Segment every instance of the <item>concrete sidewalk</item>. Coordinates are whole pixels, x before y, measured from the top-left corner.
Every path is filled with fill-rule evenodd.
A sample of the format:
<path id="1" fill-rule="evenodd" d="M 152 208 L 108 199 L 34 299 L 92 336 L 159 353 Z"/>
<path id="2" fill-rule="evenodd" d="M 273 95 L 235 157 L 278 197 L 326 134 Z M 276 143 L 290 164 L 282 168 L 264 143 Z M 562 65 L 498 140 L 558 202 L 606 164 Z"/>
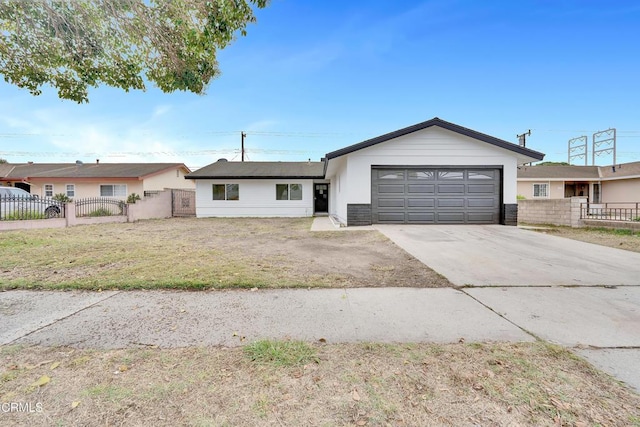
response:
<path id="1" fill-rule="evenodd" d="M 76 292 L 43 292 L 13 291 L 0 293 L 0 344 L 17 343 L 50 346 L 69 346 L 89 348 L 119 348 L 140 346 L 178 347 L 193 346 L 236 346 L 264 338 L 288 338 L 314 341 L 324 338 L 328 343 L 368 341 L 391 342 L 458 342 L 462 337 L 467 341 L 530 341 L 534 338 L 493 313 L 463 293 L 452 289 L 381 288 L 353 289 L 282 290 L 187 292 L 142 291 L 94 293 Z"/>

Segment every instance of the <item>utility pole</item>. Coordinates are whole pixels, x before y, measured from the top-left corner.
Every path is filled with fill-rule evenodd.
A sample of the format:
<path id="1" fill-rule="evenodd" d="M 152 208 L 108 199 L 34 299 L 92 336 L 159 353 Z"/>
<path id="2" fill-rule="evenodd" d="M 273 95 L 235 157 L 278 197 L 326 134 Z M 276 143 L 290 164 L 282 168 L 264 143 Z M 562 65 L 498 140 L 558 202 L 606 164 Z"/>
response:
<path id="1" fill-rule="evenodd" d="M 242 131 L 241 132 L 241 161 L 244 162 L 245 154 L 244 142 L 246 135 L 247 134 Z"/>
<path id="2" fill-rule="evenodd" d="M 519 141 L 519 145 L 522 147 L 526 147 L 526 136 L 530 136 L 531 134 L 531 130 L 528 130 L 528 132 L 526 132 L 520 135 L 517 135 L 517 137 Z"/>

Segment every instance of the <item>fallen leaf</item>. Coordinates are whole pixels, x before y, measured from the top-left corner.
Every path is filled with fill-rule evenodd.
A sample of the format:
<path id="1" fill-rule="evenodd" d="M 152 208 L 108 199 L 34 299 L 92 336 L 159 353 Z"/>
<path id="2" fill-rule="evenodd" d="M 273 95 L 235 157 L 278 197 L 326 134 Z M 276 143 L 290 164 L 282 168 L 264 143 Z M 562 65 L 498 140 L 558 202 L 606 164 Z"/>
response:
<path id="1" fill-rule="evenodd" d="M 318 341 L 321 343 L 325 343 L 328 341 L 324 338 L 320 338 Z"/>
<path id="2" fill-rule="evenodd" d="M 472 386 L 474 390 L 475 390 L 479 391 L 484 389 L 483 385 L 477 383 Z"/>
<path id="3" fill-rule="evenodd" d="M 51 370 L 53 370 L 57 368 L 58 366 L 59 368 L 60 362 L 54 362 L 50 367 Z"/>
<path id="4" fill-rule="evenodd" d="M 130 368 L 126 365 L 122 365 L 118 367 L 120 372 L 124 372 L 128 370 Z"/>
<path id="5" fill-rule="evenodd" d="M 360 401 L 360 397 L 359 394 L 356 389 L 354 389 L 351 394 L 353 400 L 356 401 Z"/>
<path id="6" fill-rule="evenodd" d="M 80 403 L 80 401 L 73 401 L 71 404 L 71 408 L 73 409 L 77 407 Z"/>
<path id="7" fill-rule="evenodd" d="M 365 420 L 358 420 L 356 423 L 357 426 L 363 426 L 367 424 L 367 421 Z"/>
<path id="8" fill-rule="evenodd" d="M 50 381 L 50 377 L 45 375 L 43 375 L 35 382 L 29 387 L 33 388 L 40 387 L 45 385 L 49 383 Z"/>

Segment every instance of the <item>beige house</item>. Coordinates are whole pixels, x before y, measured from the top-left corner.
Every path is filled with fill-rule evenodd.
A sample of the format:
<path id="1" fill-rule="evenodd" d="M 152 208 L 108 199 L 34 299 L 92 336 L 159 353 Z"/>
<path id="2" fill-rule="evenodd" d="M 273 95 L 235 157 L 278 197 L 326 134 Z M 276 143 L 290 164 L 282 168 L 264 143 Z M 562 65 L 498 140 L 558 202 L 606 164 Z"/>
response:
<path id="1" fill-rule="evenodd" d="M 609 166 L 542 165 L 534 166 L 522 166 L 518 168 L 517 181 L 518 196 L 528 199 L 557 199 L 576 196 L 587 197 L 590 203 L 607 203 L 636 202 L 640 201 L 640 161 Z"/>
<path id="2" fill-rule="evenodd" d="M 106 197 L 121 199 L 126 199 L 130 194 L 135 193 L 143 197 L 145 191 L 158 191 L 169 188 L 178 189 L 192 189 L 196 187 L 193 181 L 185 179 L 185 175 L 191 172 L 183 163 L 102 163 L 98 162 L 89 164 L 78 162 L 70 164 L 58 163 L 41 164 L 32 162 L 23 164 L 2 164 L 0 168 L 0 185 L 17 187 L 42 197 L 50 197 L 62 193 L 71 198 Z"/>

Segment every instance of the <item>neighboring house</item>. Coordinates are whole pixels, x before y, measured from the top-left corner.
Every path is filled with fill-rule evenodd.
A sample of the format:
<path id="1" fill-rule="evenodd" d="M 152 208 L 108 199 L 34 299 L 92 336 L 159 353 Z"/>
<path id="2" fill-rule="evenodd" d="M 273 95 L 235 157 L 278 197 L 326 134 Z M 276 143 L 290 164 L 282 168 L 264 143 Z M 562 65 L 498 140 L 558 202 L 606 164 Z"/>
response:
<path id="1" fill-rule="evenodd" d="M 587 197 L 591 203 L 636 202 L 640 201 L 640 161 L 608 166 L 545 165 L 519 167 L 518 172 L 518 195 L 528 199 L 556 199 L 575 196 Z"/>
<path id="2" fill-rule="evenodd" d="M 225 216 L 308 216 L 328 213 L 345 225 L 365 225 L 375 223 L 497 223 L 513 225 L 517 223 L 516 175 L 518 165 L 544 159 L 544 154 L 435 118 L 427 121 L 326 154 L 322 162 L 217 162 L 186 176 L 196 181 L 196 212 L 198 217 Z"/>
<path id="3" fill-rule="evenodd" d="M 18 187 L 41 197 L 50 197 L 62 193 L 71 198 L 106 197 L 121 199 L 125 199 L 133 193 L 143 196 L 145 191 L 158 191 L 167 188 L 194 188 L 193 182 L 185 179 L 185 175 L 191 172 L 183 163 L 97 163 L 87 164 L 78 162 L 71 164 L 42 164 L 36 163 L 14 164 L 4 164 L 0 170 L 0 184 Z"/>

